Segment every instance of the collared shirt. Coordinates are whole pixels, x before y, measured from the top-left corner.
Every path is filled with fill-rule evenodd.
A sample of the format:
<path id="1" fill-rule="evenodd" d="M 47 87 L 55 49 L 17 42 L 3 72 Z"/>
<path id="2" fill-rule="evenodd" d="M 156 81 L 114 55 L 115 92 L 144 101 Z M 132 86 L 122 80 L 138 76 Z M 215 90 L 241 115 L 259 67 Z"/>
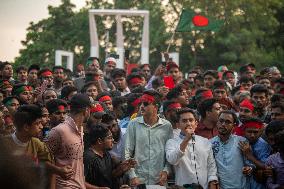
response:
<path id="1" fill-rule="evenodd" d="M 121 129 L 121 131 L 123 135 L 125 134 L 130 120 L 130 116 L 126 116 L 128 117 L 125 117 L 121 120 L 120 120 L 118 124 Z"/>
<path id="2" fill-rule="evenodd" d="M 284 186 L 284 159 L 282 159 L 280 153 L 278 152 L 270 156 L 269 157 L 266 162 L 266 166 L 270 166 L 273 168 L 275 173 L 276 173 L 274 178 L 270 177 L 267 179 L 266 186 L 269 189 L 275 189 L 281 186 Z"/>
<path id="3" fill-rule="evenodd" d="M 216 127 L 215 127 L 211 129 L 207 128 L 202 122 L 199 122 L 197 127 L 195 131 L 196 134 L 205 138 L 210 139 L 218 135 L 218 131 Z"/>
<path id="4" fill-rule="evenodd" d="M 84 167 L 83 166 L 83 148 L 84 150 L 83 141 L 83 129 L 79 131 L 77 126 L 74 121 L 71 117 L 66 117 L 65 121 L 57 126 L 51 129 L 49 133 L 47 144 L 50 150 L 54 156 L 55 160 L 57 166 L 63 166 L 70 165 L 74 171 L 74 175 L 70 180 L 65 180 L 58 176 L 56 178 L 56 188 L 59 189 L 71 189 L 69 188 L 76 189 L 85 189 Z"/>
<path id="5" fill-rule="evenodd" d="M 124 91 L 121 92 L 120 90 L 121 96 L 124 96 L 130 93 L 131 92 L 129 88 L 127 86 Z"/>
<path id="6" fill-rule="evenodd" d="M 113 156 L 114 156 L 120 160 L 123 160 L 124 157 L 123 156 L 124 151 L 125 135 L 121 134 L 123 133 L 121 131 L 119 141 L 113 145 L 112 149 L 108 152 Z"/>
<path id="7" fill-rule="evenodd" d="M 135 169 L 131 169 L 129 172 L 130 179 L 138 177 L 142 183 L 149 184 L 157 184 L 159 177 L 159 173 L 162 171 L 169 171 L 169 166 L 166 162 L 165 153 L 165 147 L 166 141 L 172 137 L 172 127 L 169 121 L 159 118 L 157 123 L 152 126 L 147 125 L 144 121 L 143 117 L 138 117 L 129 122 L 126 134 L 125 147 L 125 159 L 135 158 L 135 160 L 139 163 Z"/>
<path id="8" fill-rule="evenodd" d="M 246 141 L 246 139 L 240 136 L 235 135 L 231 135 L 227 141 L 226 142 L 222 142 L 218 136 L 215 137 L 210 140 L 212 144 L 213 153 L 215 158 L 217 167 L 219 180 L 220 184 L 220 188 L 225 189 L 245 189 L 247 185 L 246 182 L 246 178 L 242 173 L 242 169 L 245 165 L 245 160 L 239 147 L 239 142 L 242 141 Z"/>
<path id="9" fill-rule="evenodd" d="M 265 163 L 271 152 L 271 148 L 268 143 L 261 138 L 260 138 L 251 146 L 252 148 L 253 154 L 255 158 L 263 163 Z M 259 183 L 253 178 L 255 177 L 251 177 L 250 176 L 249 181 L 250 188 L 257 189 L 265 189 L 265 188 L 264 184 Z M 251 163 L 255 168 L 255 166 L 251 161 Z"/>
<path id="10" fill-rule="evenodd" d="M 182 185 L 186 184 L 199 183 L 204 189 L 208 189 L 208 183 L 214 180 L 218 180 L 217 175 L 217 169 L 213 153 L 211 144 L 208 139 L 197 135 L 194 136 L 194 142 L 191 138 L 184 152 L 180 151 L 180 144 L 184 141 L 184 136 L 180 135 L 179 137 L 174 138 L 167 141 L 166 146 L 166 158 L 170 164 L 174 165 L 175 173 L 175 184 L 182 186 Z"/>

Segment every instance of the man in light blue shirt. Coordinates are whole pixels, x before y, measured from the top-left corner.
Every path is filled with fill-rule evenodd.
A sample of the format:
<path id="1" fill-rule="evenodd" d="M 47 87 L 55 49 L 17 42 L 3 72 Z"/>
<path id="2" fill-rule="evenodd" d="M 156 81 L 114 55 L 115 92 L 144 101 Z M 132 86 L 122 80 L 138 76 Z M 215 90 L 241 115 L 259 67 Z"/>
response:
<path id="1" fill-rule="evenodd" d="M 214 155 L 216 162 L 219 180 L 220 188 L 225 189 L 247 189 L 247 179 L 245 175 L 251 174 L 252 168 L 246 165 L 246 161 L 239 147 L 239 141 L 246 141 L 246 139 L 242 137 L 231 134 L 238 121 L 235 113 L 231 111 L 223 111 L 219 113 L 218 123 L 217 121 L 218 136 L 211 139 L 212 146 Z"/>
<path id="2" fill-rule="evenodd" d="M 135 119 L 130 122 L 128 126 L 126 134 L 125 147 L 125 159 L 135 158 L 137 162 L 137 168 L 129 170 L 130 182 L 131 186 L 136 186 L 143 183 L 150 185 L 156 185 L 154 184 L 165 185 L 166 183 L 169 170 L 169 166 L 166 161 L 165 154 L 165 145 L 168 139 L 172 138 L 172 128 L 170 122 L 162 118 L 158 117 L 159 102 L 160 94 L 153 90 L 149 90 L 144 92 L 141 98 L 141 104 L 140 111 L 142 116 Z"/>

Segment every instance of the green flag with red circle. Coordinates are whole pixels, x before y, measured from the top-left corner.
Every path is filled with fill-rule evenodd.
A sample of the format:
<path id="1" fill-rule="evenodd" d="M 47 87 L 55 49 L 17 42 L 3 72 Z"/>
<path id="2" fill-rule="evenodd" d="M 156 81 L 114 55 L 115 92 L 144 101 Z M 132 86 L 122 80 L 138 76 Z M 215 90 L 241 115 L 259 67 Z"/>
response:
<path id="1" fill-rule="evenodd" d="M 224 23 L 222 20 L 215 20 L 206 16 L 199 14 L 189 10 L 183 10 L 178 24 L 175 31 L 178 32 L 187 32 L 199 30 L 208 31 L 218 31 Z"/>

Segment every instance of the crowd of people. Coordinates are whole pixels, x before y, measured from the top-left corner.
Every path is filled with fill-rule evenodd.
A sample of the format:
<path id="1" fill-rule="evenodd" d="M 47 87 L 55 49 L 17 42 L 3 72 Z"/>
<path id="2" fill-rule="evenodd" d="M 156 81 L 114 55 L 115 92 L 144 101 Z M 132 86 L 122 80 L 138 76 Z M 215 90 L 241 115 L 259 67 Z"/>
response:
<path id="1" fill-rule="evenodd" d="M 114 189 L 145 188 L 150 185 L 154 188 L 160 185 L 167 188 L 230 189 L 284 189 L 284 78 L 276 67 L 267 67 L 257 71 L 254 64 L 242 65 L 239 70 L 230 70 L 225 66 L 221 66 L 216 70 L 205 70 L 197 65 L 183 73 L 177 64 L 165 55 L 165 60 L 154 71 L 149 64 L 144 64 L 130 70 L 117 68 L 116 59 L 109 56 L 103 63 L 97 57 L 89 57 L 85 64 L 76 65 L 74 73 L 61 66 L 55 66 L 51 69 L 38 65 L 13 67 L 10 62 L 0 62 L 0 101 L 1 105 L 0 118 L 0 150 L 1 184 L 9 188 Z"/>

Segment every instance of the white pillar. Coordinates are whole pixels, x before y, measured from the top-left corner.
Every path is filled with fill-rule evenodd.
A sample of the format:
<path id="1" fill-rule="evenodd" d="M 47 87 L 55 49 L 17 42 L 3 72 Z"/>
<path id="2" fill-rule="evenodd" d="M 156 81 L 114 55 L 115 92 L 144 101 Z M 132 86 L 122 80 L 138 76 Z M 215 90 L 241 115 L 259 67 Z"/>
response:
<path id="1" fill-rule="evenodd" d="M 144 15 L 143 32 L 141 48 L 141 64 L 149 64 L 149 14 L 144 14 Z"/>
<path id="2" fill-rule="evenodd" d="M 90 37 L 90 44 L 91 42 L 90 55 L 91 57 L 95 57 L 99 58 L 99 43 L 97 29 L 95 18 L 95 16 L 91 13 L 89 11 L 89 21 Z"/>
<path id="3" fill-rule="evenodd" d="M 117 35 L 116 38 L 117 54 L 119 55 L 119 58 L 117 62 L 117 67 L 120 68 L 124 68 L 124 43 L 123 28 L 121 19 L 121 15 L 117 15 L 116 18 L 116 28 L 117 26 L 116 31 L 117 31 L 116 34 Z"/>

